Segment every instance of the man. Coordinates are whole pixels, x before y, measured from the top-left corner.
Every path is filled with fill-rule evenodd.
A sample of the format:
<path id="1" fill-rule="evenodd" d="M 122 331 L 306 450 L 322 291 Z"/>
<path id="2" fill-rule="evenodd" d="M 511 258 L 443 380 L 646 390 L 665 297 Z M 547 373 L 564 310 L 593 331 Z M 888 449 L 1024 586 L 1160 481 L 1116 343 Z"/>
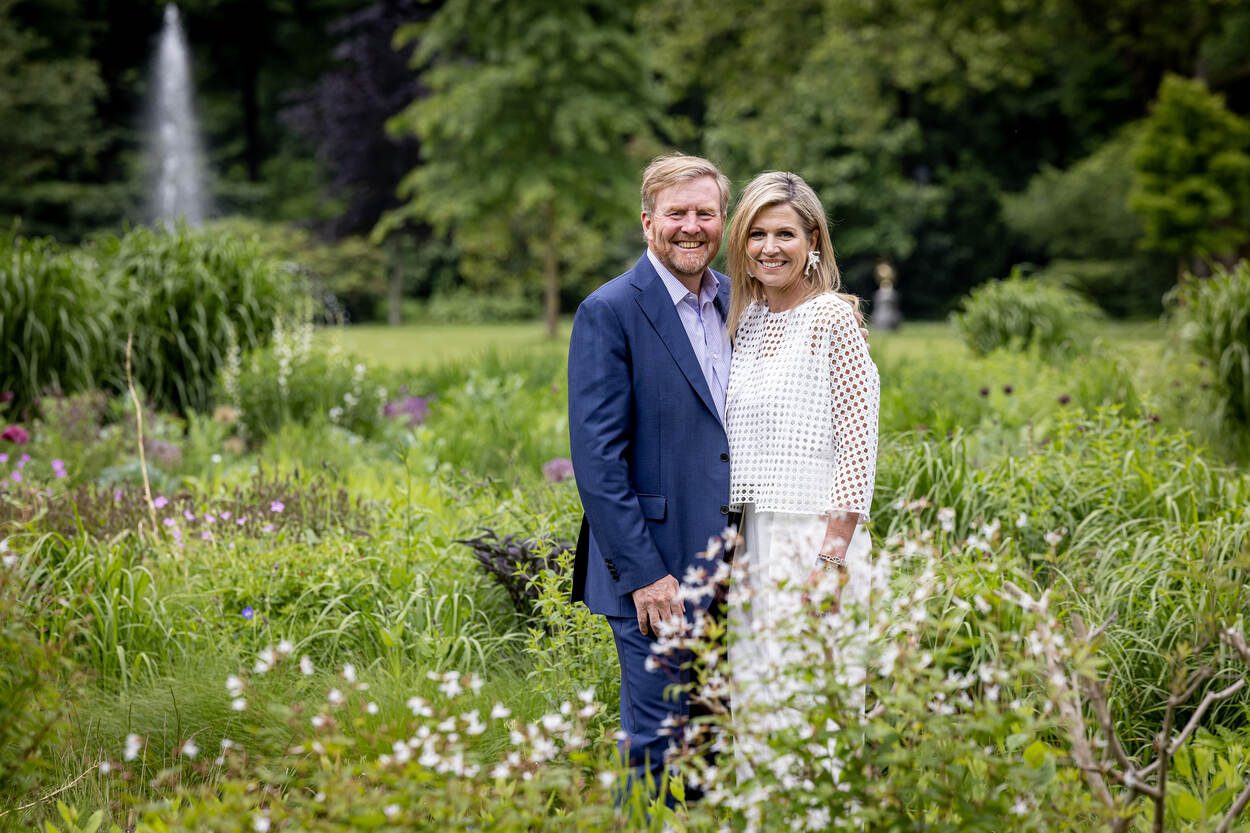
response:
<path id="1" fill-rule="evenodd" d="M 731 344 L 725 327 L 730 279 L 708 268 L 719 247 L 728 206 L 729 182 L 709 160 L 677 153 L 653 160 L 643 175 L 641 221 L 648 249 L 629 271 L 600 287 L 581 304 L 575 317 L 569 352 L 569 403 L 572 458 L 585 515 L 572 596 L 609 620 L 620 660 L 622 748 L 636 777 L 648 773 L 659 782 L 670 737 L 665 727 L 683 723 L 687 713 L 685 695 L 665 696 L 668 686 L 689 681 L 689 673 L 677 660 L 656 658 L 650 649 L 661 622 L 686 614 L 678 583 L 708 543 L 729 522 L 729 451 L 723 423 Z"/>

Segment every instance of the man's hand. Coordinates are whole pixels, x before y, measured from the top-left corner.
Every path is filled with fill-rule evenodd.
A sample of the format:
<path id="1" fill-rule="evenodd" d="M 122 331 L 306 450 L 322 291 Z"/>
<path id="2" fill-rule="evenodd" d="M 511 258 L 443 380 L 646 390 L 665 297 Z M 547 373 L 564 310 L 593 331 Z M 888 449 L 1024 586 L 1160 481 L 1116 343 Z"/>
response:
<path id="1" fill-rule="evenodd" d="M 678 596 L 679 584 L 673 576 L 668 575 L 650 584 L 633 591 L 631 595 L 637 611 L 638 623 L 642 635 L 659 634 L 659 623 L 664 620 L 668 620 L 684 616 L 684 603 Z"/>

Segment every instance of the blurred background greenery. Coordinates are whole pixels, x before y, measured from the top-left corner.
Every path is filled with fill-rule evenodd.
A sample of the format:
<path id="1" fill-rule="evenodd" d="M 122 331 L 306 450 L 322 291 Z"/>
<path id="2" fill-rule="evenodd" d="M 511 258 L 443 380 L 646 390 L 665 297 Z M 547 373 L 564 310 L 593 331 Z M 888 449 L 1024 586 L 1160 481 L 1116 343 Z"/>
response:
<path id="1" fill-rule="evenodd" d="M 835 240 L 852 290 L 870 297 L 874 265 L 885 259 L 896 269 L 904 314 L 911 319 L 943 317 L 970 288 L 1018 269 L 1082 292 L 1113 317 L 1157 316 L 1163 295 L 1185 270 L 1203 274 L 1246 253 L 1250 230 L 1250 4 L 1237 0 L 1161 4 L 1147 0 L 894 0 L 612 0 L 444 0 L 187 0 L 182 5 L 220 230 L 243 234 L 300 268 L 345 320 L 479 323 L 537 318 L 545 305 L 550 326 L 598 283 L 624 269 L 639 251 L 636 182 L 647 157 L 670 148 L 709 155 L 740 185 L 762 168 L 795 169 L 819 189 L 834 224 Z M 143 108 L 163 4 L 142 0 L 0 0 L 0 225 L 70 244 L 144 220 Z"/>

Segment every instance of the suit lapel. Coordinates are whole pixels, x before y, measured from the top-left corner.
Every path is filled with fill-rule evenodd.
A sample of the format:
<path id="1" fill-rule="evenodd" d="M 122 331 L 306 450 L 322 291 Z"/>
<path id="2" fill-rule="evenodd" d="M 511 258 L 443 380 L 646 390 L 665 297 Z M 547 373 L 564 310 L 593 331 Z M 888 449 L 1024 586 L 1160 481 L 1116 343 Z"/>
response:
<path id="1" fill-rule="evenodd" d="M 713 399 L 686 332 L 667 289 L 645 254 L 635 266 L 631 282 L 638 290 L 636 300 L 685 377 L 707 409 L 719 420 Z"/>

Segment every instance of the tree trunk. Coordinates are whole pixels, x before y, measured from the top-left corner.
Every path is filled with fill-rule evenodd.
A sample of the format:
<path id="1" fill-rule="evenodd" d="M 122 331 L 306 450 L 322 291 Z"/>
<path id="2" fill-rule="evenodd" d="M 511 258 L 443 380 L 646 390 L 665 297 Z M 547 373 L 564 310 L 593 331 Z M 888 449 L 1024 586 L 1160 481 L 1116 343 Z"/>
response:
<path id="1" fill-rule="evenodd" d="M 388 287 L 388 325 L 393 326 L 399 326 L 402 322 L 402 315 L 401 311 L 403 292 L 403 267 L 397 258 L 390 271 Z"/>
<path id="2" fill-rule="evenodd" d="M 544 302 L 546 327 L 548 338 L 555 339 L 558 333 L 559 313 L 559 290 L 560 286 L 559 257 L 555 227 L 555 214 L 554 203 L 548 203 L 546 231 L 548 235 L 544 263 Z"/>

